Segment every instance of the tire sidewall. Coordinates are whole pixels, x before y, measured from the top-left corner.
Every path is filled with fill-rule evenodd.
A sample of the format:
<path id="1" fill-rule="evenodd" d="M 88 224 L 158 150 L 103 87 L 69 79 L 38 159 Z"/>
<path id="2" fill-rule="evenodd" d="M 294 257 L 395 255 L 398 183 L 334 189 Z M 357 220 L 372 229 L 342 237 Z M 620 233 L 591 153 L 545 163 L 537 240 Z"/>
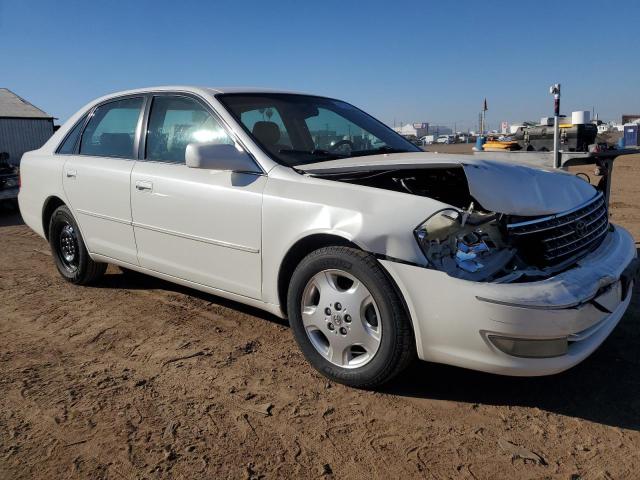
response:
<path id="1" fill-rule="evenodd" d="M 397 356 L 395 339 L 398 334 L 398 322 L 405 320 L 398 317 L 398 309 L 394 308 L 392 296 L 398 295 L 382 269 L 378 266 L 379 272 L 375 271 L 361 259 L 335 251 L 327 255 L 318 255 L 318 250 L 304 259 L 296 269 L 291 280 L 288 298 L 288 316 L 295 339 L 306 357 L 316 368 L 327 376 L 354 386 L 365 385 L 372 382 L 386 370 L 393 358 Z M 379 348 L 372 360 L 363 366 L 349 369 L 336 366 L 323 357 L 312 344 L 302 323 L 301 312 L 301 301 L 304 290 L 309 280 L 318 272 L 330 269 L 338 269 L 350 274 L 363 283 L 375 300 L 380 316 L 378 320 L 382 325 L 382 336 Z"/>
<path id="2" fill-rule="evenodd" d="M 74 218 L 67 206 L 61 206 L 56 209 L 51 217 L 49 225 L 49 243 L 56 266 L 61 275 L 67 280 L 74 283 L 80 282 L 83 278 L 87 270 L 87 264 L 89 259 L 89 255 L 84 243 L 80 230 Z M 65 267 L 60 258 L 60 247 L 58 239 L 62 229 L 68 222 L 73 228 L 76 235 L 78 246 L 78 268 L 72 272 Z"/>

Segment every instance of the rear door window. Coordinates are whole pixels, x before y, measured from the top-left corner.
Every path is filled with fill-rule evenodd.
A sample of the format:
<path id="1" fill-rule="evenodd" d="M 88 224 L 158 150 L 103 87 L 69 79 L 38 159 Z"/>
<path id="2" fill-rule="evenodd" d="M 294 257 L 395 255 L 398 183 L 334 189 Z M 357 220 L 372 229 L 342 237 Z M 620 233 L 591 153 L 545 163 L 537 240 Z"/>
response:
<path id="1" fill-rule="evenodd" d="M 136 130 L 143 103 L 142 97 L 124 99 L 104 104 L 95 109 L 82 135 L 79 154 L 84 155 L 126 158 L 135 158 L 134 149 Z"/>

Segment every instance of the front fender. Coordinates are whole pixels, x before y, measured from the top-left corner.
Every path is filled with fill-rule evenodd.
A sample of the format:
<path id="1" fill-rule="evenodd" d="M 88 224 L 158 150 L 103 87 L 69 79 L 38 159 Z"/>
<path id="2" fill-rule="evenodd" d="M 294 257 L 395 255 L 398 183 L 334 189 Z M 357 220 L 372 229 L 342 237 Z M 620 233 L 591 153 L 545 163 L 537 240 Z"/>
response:
<path id="1" fill-rule="evenodd" d="M 262 241 L 263 263 L 263 299 L 270 303 L 278 303 L 277 281 L 281 263 L 289 249 L 302 238 L 319 233 L 338 236 L 369 252 L 386 257 L 393 257 L 410 263 L 424 265 L 426 261 L 413 236 L 413 229 L 426 218 L 446 205 L 435 200 L 380 189 L 300 175 L 285 167 L 276 167 L 270 174 L 264 191 Z"/>

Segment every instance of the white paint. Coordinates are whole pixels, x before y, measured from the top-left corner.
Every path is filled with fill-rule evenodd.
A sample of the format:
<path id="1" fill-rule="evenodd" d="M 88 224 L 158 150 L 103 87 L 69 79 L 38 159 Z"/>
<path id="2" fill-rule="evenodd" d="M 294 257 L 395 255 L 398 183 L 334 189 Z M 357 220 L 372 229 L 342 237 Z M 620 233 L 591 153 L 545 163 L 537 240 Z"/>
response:
<path id="1" fill-rule="evenodd" d="M 261 216 L 262 194 L 266 181 L 265 176 L 192 168 L 185 165 L 156 162 L 135 162 L 131 177 L 131 209 L 140 266 L 212 287 L 255 298 L 261 298 Z M 152 190 L 140 190 L 135 187 L 136 182 L 149 182 Z"/>
<path id="2" fill-rule="evenodd" d="M 452 278 L 441 272 L 387 261 L 381 262 L 399 286 L 408 302 L 418 340 L 418 354 L 422 359 L 501 374 L 534 376 L 556 373 L 577 364 L 595 350 L 616 325 L 629 304 L 631 293 L 624 299 L 617 298 L 610 305 L 614 313 L 607 315 L 586 302 L 595 296 L 600 287 L 617 283 L 623 269 L 635 256 L 634 240 L 629 233 L 618 227 L 599 248 L 579 262 L 578 267 L 543 281 L 508 285 L 472 282 Z M 575 334 L 590 329 L 598 330 L 586 338 L 571 345 L 568 356 L 546 359 L 527 359 L 513 357 L 498 351 L 486 340 L 486 332 L 521 338 L 556 338 Z M 479 296 L 523 306 L 509 306 L 477 300 Z M 570 308 L 561 308 L 568 305 L 575 305 Z"/>
<path id="3" fill-rule="evenodd" d="M 136 246 L 131 219 L 131 210 L 129 194 L 131 172 L 135 161 L 123 159 L 68 155 L 64 165 L 62 175 L 64 190 L 75 218 L 82 229 L 83 237 L 89 251 L 100 252 L 111 257 L 118 258 L 128 262 L 136 262 Z"/>

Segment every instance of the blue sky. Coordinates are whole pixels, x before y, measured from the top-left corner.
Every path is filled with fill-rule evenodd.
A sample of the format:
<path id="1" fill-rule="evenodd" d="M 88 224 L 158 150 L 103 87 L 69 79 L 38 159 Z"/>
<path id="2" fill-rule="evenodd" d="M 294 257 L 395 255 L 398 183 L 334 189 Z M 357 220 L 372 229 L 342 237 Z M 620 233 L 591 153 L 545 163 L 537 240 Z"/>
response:
<path id="1" fill-rule="evenodd" d="M 389 124 L 422 121 L 474 129 L 484 96 L 488 98 L 488 124 L 494 129 L 501 120 L 535 119 L 552 113 L 552 100 L 547 87 L 554 82 L 563 83 L 562 113 L 595 107 L 601 118 L 619 120 L 620 113 L 640 113 L 640 71 L 638 31 L 640 3 L 580 0 L 520 2 L 464 1 L 449 2 L 335 1 L 128 1 L 0 0 L 0 87 L 8 87 L 63 121 L 91 99 L 113 91 L 152 85 L 175 84 L 261 86 L 305 91 L 344 99 L 364 109 Z"/>

